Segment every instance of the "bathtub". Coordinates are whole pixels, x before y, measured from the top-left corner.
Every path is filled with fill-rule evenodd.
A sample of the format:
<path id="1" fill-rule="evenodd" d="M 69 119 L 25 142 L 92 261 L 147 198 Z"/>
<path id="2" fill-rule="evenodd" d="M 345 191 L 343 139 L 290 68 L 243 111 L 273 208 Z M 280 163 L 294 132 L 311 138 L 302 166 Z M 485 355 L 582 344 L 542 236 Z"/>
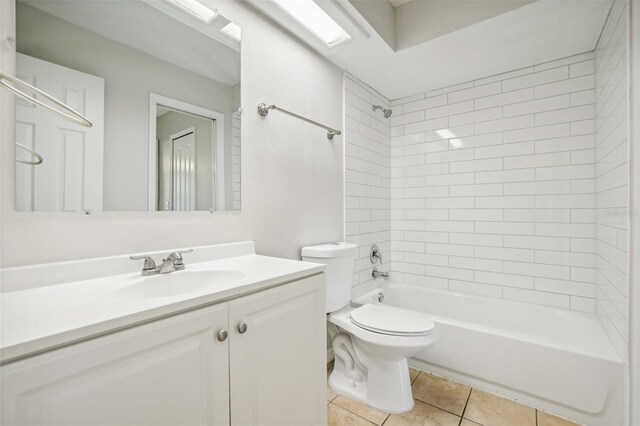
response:
<path id="1" fill-rule="evenodd" d="M 436 324 L 438 341 L 423 353 L 410 361 L 410 365 L 538 408 L 587 425 L 622 425 L 623 395 L 623 364 L 595 316 L 566 310 L 485 297 L 447 292 L 403 284 L 390 284 L 358 298 L 355 303 L 379 303 L 379 292 L 385 295 L 381 303 L 424 312 L 432 316 Z"/>

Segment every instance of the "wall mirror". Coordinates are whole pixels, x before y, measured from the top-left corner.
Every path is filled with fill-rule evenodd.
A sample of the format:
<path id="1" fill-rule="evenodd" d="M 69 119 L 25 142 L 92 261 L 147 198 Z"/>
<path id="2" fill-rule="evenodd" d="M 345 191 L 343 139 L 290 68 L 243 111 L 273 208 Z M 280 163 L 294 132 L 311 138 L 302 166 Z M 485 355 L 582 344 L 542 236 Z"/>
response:
<path id="1" fill-rule="evenodd" d="M 16 210 L 21 211 L 208 211 L 240 209 L 241 194 L 240 73 L 241 29 L 206 2 L 193 0 L 21 0 L 16 3 L 16 76 L 64 102 L 91 121 L 92 127 L 83 127 L 20 99 L 16 99 L 16 143 L 23 147 L 16 149 Z M 42 164 L 35 164 L 33 151 L 42 158 Z"/>

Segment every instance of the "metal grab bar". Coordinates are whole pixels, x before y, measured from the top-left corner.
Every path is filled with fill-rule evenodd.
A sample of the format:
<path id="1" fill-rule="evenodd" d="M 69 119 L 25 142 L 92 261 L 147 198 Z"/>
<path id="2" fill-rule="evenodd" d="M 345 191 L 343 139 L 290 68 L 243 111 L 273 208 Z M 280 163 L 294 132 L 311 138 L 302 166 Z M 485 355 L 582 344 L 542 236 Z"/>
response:
<path id="1" fill-rule="evenodd" d="M 4 73 L 0 71 L 0 85 L 22 98 L 35 105 L 38 105 L 84 127 L 92 127 L 92 123 L 82 115 L 67 105 L 48 94 L 33 86 L 19 79 Z M 55 108 L 25 93 L 14 86 L 25 88 L 34 94 L 40 96 L 62 109 Z M 7 81 L 13 84 L 13 85 L 8 84 Z"/>
<path id="2" fill-rule="evenodd" d="M 267 105 L 264 103 L 260 103 L 257 108 L 258 113 L 262 116 L 266 116 L 269 112 L 269 110 L 277 110 L 292 116 L 306 122 L 322 128 L 327 130 L 327 139 L 332 140 L 335 135 L 340 135 L 341 131 L 324 125 L 315 121 L 302 116 L 277 106 L 273 104 L 271 105 Z"/>
<path id="3" fill-rule="evenodd" d="M 16 142 L 16 147 L 24 150 L 28 152 L 34 156 L 37 160 L 33 161 L 29 161 L 18 159 L 16 157 L 16 161 L 23 164 L 32 165 L 39 165 L 43 163 L 43 157 L 34 150 L 24 145 L 17 143 Z"/>

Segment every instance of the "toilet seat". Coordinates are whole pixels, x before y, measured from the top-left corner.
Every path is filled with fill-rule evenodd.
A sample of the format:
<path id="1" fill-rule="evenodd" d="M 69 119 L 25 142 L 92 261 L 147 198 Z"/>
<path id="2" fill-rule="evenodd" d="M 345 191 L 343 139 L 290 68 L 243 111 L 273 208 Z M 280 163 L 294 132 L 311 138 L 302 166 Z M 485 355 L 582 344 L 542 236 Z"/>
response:
<path id="1" fill-rule="evenodd" d="M 394 336 L 424 336 L 430 334 L 436 326 L 430 317 L 420 312 L 409 310 L 387 305 L 367 303 L 359 307 L 350 311 L 350 319 L 353 324 L 363 329 L 376 333 Z"/>

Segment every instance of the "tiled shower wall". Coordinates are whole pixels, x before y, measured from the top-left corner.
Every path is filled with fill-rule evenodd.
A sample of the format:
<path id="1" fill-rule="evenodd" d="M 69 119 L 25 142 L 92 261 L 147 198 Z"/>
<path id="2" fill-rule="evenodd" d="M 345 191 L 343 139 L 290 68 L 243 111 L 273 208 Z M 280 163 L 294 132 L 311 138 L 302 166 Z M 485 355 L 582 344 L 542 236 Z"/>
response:
<path id="1" fill-rule="evenodd" d="M 595 151 L 596 167 L 596 204 L 597 302 L 597 314 L 603 325 L 621 356 L 625 359 L 627 352 L 629 287 L 628 282 L 628 239 L 629 219 L 628 188 L 629 176 L 628 163 L 629 151 L 628 142 L 627 43 L 628 1 L 616 1 L 607 20 L 595 53 L 596 96 L 596 147 Z"/>
<path id="2" fill-rule="evenodd" d="M 596 298 L 594 120 L 594 53 L 590 52 L 474 81 L 392 102 L 391 137 L 392 250 L 394 279 L 412 284 L 584 311 L 594 311 Z"/>
<path id="3" fill-rule="evenodd" d="M 371 110 L 374 104 L 389 108 L 389 101 L 369 87 L 348 74 L 345 77 L 345 209 L 345 221 L 346 241 L 359 244 L 359 254 L 356 264 L 353 279 L 353 296 L 357 297 L 373 288 L 371 276 L 372 266 L 369 260 L 369 251 L 372 244 L 378 244 L 383 253 L 384 264 L 379 269 L 389 270 L 391 243 L 391 201 L 390 120 L 384 118 L 382 112 Z"/>

